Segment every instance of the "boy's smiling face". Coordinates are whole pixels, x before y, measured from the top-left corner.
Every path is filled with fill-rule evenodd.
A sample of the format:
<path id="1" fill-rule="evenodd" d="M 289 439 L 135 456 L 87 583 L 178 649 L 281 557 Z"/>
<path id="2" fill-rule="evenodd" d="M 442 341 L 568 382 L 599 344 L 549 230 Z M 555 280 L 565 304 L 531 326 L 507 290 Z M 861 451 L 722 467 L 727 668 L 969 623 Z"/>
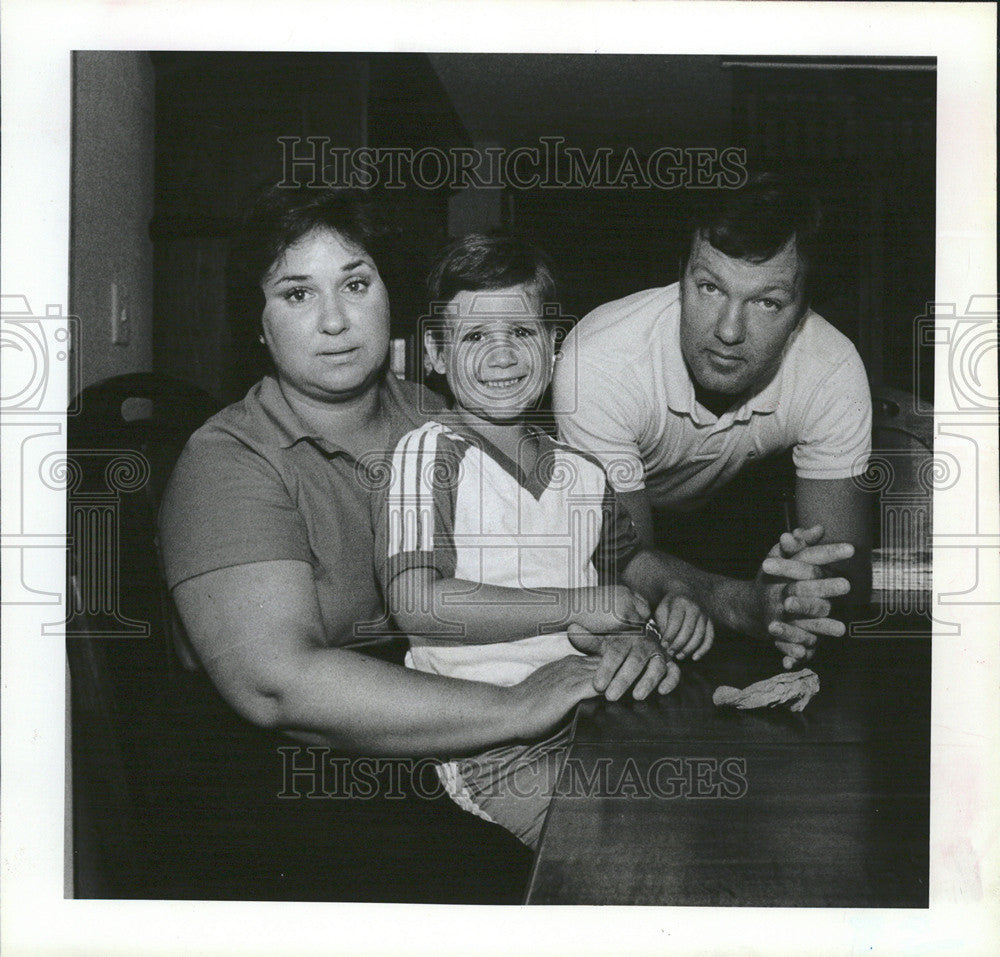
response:
<path id="1" fill-rule="evenodd" d="M 461 291 L 450 301 L 442 343 L 429 332 L 425 336 L 425 343 L 435 371 L 445 375 L 459 407 L 481 419 L 499 424 L 512 423 L 535 405 L 551 381 L 555 341 L 555 327 L 542 321 L 540 297 L 532 286 L 522 284 L 498 290 Z"/>

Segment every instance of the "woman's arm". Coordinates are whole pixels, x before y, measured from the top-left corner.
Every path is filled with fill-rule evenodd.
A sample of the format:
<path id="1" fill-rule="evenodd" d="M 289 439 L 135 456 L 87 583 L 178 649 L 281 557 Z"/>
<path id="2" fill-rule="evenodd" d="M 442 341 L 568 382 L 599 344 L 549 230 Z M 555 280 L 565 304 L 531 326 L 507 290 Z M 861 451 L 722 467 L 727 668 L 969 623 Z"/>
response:
<path id="1" fill-rule="evenodd" d="M 199 575 L 174 587 L 173 596 L 199 659 L 220 691 L 233 707 L 252 723 L 337 747 L 377 755 L 447 755 L 472 752 L 510 739 L 538 737 L 553 728 L 579 700 L 595 695 L 593 680 L 598 660 L 573 655 L 539 669 L 522 683 L 508 688 L 423 674 L 343 649 L 323 647 L 321 622 L 309 563 L 294 561 L 267 561 L 226 568 Z"/>

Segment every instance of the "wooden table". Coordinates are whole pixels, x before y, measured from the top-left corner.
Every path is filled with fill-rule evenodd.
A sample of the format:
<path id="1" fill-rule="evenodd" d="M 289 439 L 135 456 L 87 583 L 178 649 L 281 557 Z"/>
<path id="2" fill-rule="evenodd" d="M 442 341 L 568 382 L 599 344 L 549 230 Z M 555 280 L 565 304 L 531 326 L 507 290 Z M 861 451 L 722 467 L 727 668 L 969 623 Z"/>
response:
<path id="1" fill-rule="evenodd" d="M 671 695 L 642 703 L 587 702 L 577 710 L 573 741 L 544 828 L 527 895 L 527 903 L 927 907 L 929 771 L 930 641 L 925 637 L 849 639 L 828 643 L 810 666 L 820 675 L 821 690 L 804 712 L 723 710 L 712 705 L 712 693 L 720 683 L 742 687 L 776 672 L 777 657 L 738 640 L 718 645 L 703 663 L 682 665 L 682 683 Z"/>

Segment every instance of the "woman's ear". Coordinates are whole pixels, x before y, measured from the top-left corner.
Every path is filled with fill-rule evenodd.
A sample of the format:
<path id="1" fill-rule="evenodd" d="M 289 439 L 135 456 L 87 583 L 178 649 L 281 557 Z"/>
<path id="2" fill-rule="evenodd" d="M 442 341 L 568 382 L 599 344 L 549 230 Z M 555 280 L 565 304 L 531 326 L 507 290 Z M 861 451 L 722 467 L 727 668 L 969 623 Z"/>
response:
<path id="1" fill-rule="evenodd" d="M 435 333 L 434 329 L 425 329 L 424 336 L 424 346 L 432 369 L 439 374 L 446 374 L 446 345 Z M 444 330 L 440 330 L 439 335 L 443 335 Z"/>

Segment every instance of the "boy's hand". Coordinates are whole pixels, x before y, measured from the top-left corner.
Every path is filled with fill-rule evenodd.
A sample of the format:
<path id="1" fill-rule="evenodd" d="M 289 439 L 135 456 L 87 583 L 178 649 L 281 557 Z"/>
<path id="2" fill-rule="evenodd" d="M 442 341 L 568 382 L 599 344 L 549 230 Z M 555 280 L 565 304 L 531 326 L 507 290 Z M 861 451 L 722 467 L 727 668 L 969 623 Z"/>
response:
<path id="1" fill-rule="evenodd" d="M 611 701 L 617 700 L 631 687 L 633 697 L 637 700 L 645 699 L 655 689 L 661 694 L 669 693 L 679 683 L 680 671 L 676 664 L 668 658 L 659 644 L 641 631 L 607 634 L 593 634 L 572 623 L 566 630 L 571 643 L 580 650 L 600 657 L 600 663 L 593 680 L 593 687 Z"/>
<path id="2" fill-rule="evenodd" d="M 643 597 L 622 585 L 574 589 L 571 600 L 570 622 L 594 634 L 610 634 L 618 632 L 641 629 L 650 616 L 649 605 Z"/>
<path id="3" fill-rule="evenodd" d="M 685 592 L 678 591 L 664 597 L 656 608 L 655 623 L 660 633 L 662 646 L 678 661 L 688 657 L 697 661 L 710 649 L 714 640 L 714 625 L 704 611 L 691 595 Z"/>

